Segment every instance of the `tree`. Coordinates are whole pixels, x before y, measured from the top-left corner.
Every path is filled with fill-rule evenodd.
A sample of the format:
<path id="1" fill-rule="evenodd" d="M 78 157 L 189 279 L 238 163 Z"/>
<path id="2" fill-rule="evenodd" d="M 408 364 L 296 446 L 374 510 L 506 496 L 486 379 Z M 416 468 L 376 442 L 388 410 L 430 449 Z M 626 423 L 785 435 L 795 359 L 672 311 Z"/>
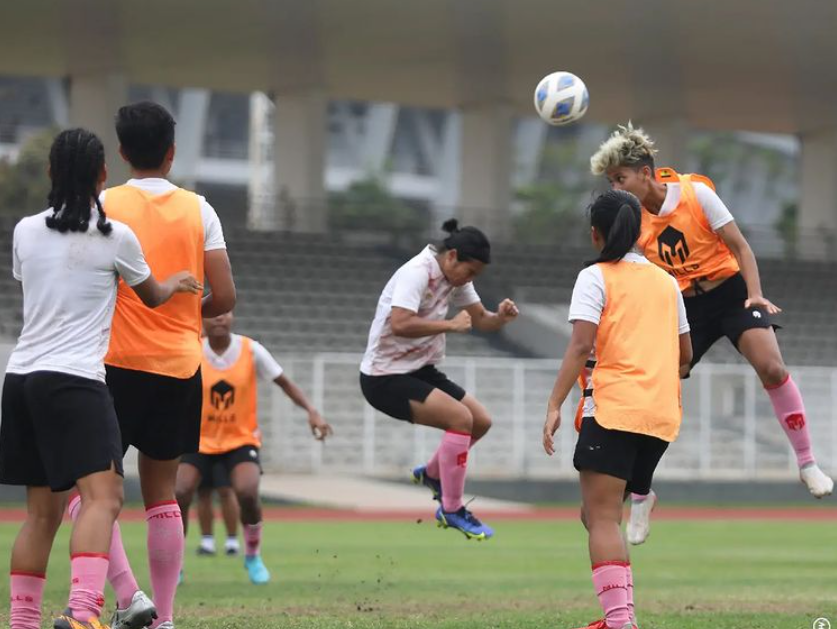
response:
<path id="1" fill-rule="evenodd" d="M 0 160 L 0 214 L 16 216 L 17 217 L 38 212 L 46 208 L 48 195 L 51 187 L 48 175 L 49 150 L 55 133 L 52 128 L 34 135 L 24 143 L 16 160 Z"/>

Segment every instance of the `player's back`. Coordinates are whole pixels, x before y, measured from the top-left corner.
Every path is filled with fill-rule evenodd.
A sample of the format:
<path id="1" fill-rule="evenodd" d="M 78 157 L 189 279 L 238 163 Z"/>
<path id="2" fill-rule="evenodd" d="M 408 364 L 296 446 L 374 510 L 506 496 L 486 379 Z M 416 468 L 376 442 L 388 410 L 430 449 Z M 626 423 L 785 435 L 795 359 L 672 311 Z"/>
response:
<path id="1" fill-rule="evenodd" d="M 155 310 L 148 309 L 124 283 L 120 281 L 110 347 L 106 360 L 107 365 L 179 378 L 190 378 L 200 366 L 202 353 L 200 340 L 201 318 L 201 295 L 178 294 L 170 302 Z M 194 193 L 174 187 L 160 194 L 128 184 L 106 190 L 105 207 L 107 215 L 128 225 L 138 237 L 149 265 L 155 276 L 164 277 L 186 269 L 200 280 L 204 277 L 204 233 L 200 197 Z"/>

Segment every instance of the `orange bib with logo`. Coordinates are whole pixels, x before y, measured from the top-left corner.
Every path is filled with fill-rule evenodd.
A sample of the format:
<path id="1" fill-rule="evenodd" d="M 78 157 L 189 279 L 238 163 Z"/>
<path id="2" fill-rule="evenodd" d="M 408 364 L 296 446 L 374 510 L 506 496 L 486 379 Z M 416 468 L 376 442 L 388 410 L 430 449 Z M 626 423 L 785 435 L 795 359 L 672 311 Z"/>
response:
<path id="1" fill-rule="evenodd" d="M 668 168 L 659 168 L 656 174 L 658 182 L 679 182 L 681 190 L 680 201 L 675 209 L 665 216 L 656 216 L 643 208 L 641 234 L 638 243 L 647 259 L 675 277 L 681 290 L 687 289 L 694 281 L 726 279 L 739 272 L 739 266 L 734 256 L 720 237 L 712 230 L 696 195 L 693 182 L 703 183 L 714 189 L 714 184 L 706 177 L 691 174 L 681 175 Z"/>
<path id="2" fill-rule="evenodd" d="M 261 434 L 258 426 L 257 407 L 257 373 L 250 339 L 243 336 L 239 358 L 229 369 L 223 370 L 216 369 L 205 357 L 202 364 L 202 374 L 204 394 L 199 453 L 204 454 L 222 454 L 244 446 L 261 447 Z M 206 351 L 211 352 L 211 348 L 207 346 Z"/>

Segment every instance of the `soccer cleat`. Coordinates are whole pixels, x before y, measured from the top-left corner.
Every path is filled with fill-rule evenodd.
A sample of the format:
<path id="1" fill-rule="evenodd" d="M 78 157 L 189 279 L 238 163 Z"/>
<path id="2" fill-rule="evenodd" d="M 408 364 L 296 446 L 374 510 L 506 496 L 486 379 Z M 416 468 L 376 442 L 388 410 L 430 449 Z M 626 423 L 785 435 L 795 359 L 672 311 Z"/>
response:
<path id="1" fill-rule="evenodd" d="M 153 620 L 157 618 L 157 613 L 155 605 L 143 591 L 139 590 L 133 595 L 130 605 L 125 610 L 116 609 L 111 620 L 111 625 L 112 629 L 142 629 L 151 625 Z"/>
<path id="2" fill-rule="evenodd" d="M 249 576 L 251 583 L 258 585 L 266 584 L 270 581 L 271 577 L 270 573 L 264 564 L 260 555 L 245 557 L 245 562 L 244 564 Z"/>
<path id="3" fill-rule="evenodd" d="M 590 624 L 585 627 L 577 629 L 610 629 L 605 619 L 601 619 Z M 636 625 L 632 625 L 631 623 L 626 623 L 621 629 L 638 629 Z"/>
<path id="4" fill-rule="evenodd" d="M 53 624 L 53 629 L 110 629 L 109 626 L 101 622 L 99 618 L 91 617 L 87 622 L 76 620 L 73 616 L 70 610 L 66 609 L 63 614 L 54 619 Z"/>
<path id="5" fill-rule="evenodd" d="M 412 470 L 411 475 L 414 484 L 423 485 L 431 490 L 433 495 L 433 499 L 441 502 L 442 494 L 442 489 L 440 479 L 434 479 L 428 476 L 426 470 L 426 466 L 418 466 Z"/>
<path id="6" fill-rule="evenodd" d="M 174 625 L 172 621 L 166 621 L 157 626 L 157 629 L 174 629 Z"/>
<path id="7" fill-rule="evenodd" d="M 225 543 L 225 554 L 228 556 L 234 556 L 238 555 L 240 551 L 240 547 L 239 542 L 237 538 L 228 538 Z"/>
<path id="8" fill-rule="evenodd" d="M 210 539 L 211 540 L 202 539 L 197 549 L 197 554 L 200 556 L 213 556 L 217 554 L 216 548 L 214 540 Z"/>
<path id="9" fill-rule="evenodd" d="M 488 526 L 483 524 L 464 506 L 455 512 L 445 512 L 440 505 L 436 513 L 436 517 L 439 527 L 444 528 L 452 528 L 457 530 L 464 534 L 467 539 L 476 539 L 480 541 L 491 538 L 495 532 Z"/>
<path id="10" fill-rule="evenodd" d="M 833 493 L 834 481 L 823 472 L 816 463 L 811 463 L 800 469 L 800 478 L 813 496 L 820 499 Z"/>
<path id="11" fill-rule="evenodd" d="M 631 501 L 630 517 L 627 527 L 627 539 L 630 544 L 637 545 L 644 543 L 650 533 L 650 516 L 656 505 L 657 501 L 657 496 L 652 490 L 647 497 L 641 501 Z"/>

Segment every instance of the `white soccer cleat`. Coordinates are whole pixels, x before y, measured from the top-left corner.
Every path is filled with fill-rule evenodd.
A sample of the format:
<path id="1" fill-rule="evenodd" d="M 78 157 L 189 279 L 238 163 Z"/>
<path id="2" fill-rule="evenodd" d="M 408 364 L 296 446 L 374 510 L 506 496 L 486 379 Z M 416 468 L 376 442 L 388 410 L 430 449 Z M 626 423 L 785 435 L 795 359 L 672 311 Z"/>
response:
<path id="1" fill-rule="evenodd" d="M 111 621 L 111 629 L 142 629 L 151 625 L 157 617 L 156 607 L 143 591 L 139 590 L 134 593 L 130 606 L 122 611 L 117 607 Z"/>
<path id="2" fill-rule="evenodd" d="M 166 621 L 158 625 L 157 629 L 174 629 L 174 623 L 170 621 Z"/>
<path id="3" fill-rule="evenodd" d="M 641 501 L 631 501 L 631 507 L 629 520 L 627 528 L 627 539 L 630 544 L 635 545 L 639 545 L 645 542 L 650 532 L 650 517 L 658 499 L 652 490 L 647 497 Z"/>
<path id="4" fill-rule="evenodd" d="M 811 463 L 800 469 L 800 478 L 813 496 L 820 499 L 833 493 L 834 481 L 821 470 L 815 463 Z"/>

